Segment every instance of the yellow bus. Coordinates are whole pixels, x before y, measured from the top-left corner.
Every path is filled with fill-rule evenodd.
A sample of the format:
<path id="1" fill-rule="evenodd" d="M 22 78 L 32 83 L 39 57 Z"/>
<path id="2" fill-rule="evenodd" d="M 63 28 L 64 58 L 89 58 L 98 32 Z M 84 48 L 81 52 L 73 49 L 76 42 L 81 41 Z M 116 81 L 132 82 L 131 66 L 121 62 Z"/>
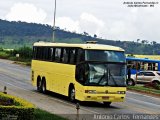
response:
<path id="1" fill-rule="evenodd" d="M 113 102 L 123 102 L 126 94 L 126 61 L 124 51 L 123 49 L 118 47 L 106 45 L 94 44 L 88 43 L 90 44 L 76 44 L 58 43 L 40 42 L 36 42 L 33 46 L 33 57 L 31 71 L 32 69 L 32 84 L 37 87 L 37 90 L 43 93 L 47 91 L 51 91 L 68 97 L 72 101 L 76 100 L 83 101 L 93 101 L 102 102 L 108 106 Z"/>

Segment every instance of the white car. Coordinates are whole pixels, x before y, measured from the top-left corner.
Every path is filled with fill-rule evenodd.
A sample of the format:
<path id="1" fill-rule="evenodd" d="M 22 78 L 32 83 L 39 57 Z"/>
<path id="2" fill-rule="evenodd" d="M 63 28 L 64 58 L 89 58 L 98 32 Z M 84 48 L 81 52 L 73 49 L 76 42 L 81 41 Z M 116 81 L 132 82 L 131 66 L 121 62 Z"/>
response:
<path id="1" fill-rule="evenodd" d="M 137 83 L 147 83 L 151 82 L 156 84 L 160 84 L 160 72 L 158 71 L 142 71 L 137 73 L 137 78 L 136 75 L 131 75 L 131 79 L 129 80 L 127 80 L 127 84 L 130 85 L 135 85 Z"/>

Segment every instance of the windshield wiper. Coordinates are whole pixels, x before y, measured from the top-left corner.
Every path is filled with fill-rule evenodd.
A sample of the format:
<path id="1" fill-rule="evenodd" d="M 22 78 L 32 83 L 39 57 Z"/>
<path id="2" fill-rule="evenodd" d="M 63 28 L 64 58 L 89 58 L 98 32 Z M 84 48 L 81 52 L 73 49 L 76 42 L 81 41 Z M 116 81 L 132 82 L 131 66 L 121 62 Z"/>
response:
<path id="1" fill-rule="evenodd" d="M 109 76 L 109 80 L 110 80 L 110 76 L 111 77 L 115 85 L 115 86 L 119 86 L 118 85 L 116 81 L 110 71 L 110 69 L 108 69 Z"/>
<path id="2" fill-rule="evenodd" d="M 106 84 L 108 85 L 108 80 L 111 80 L 112 79 L 113 83 L 114 81 L 115 86 L 119 86 L 118 85 L 116 81 L 110 71 L 110 70 L 106 64 L 104 64 L 104 65 L 106 69 L 104 69 L 104 73 L 102 77 L 100 79 L 98 83 L 99 85 L 101 81 L 105 78 L 105 79 L 107 82 Z M 111 76 L 111 79 L 110 78 Z"/>
<path id="3" fill-rule="evenodd" d="M 107 79 L 105 79 L 107 82 L 105 85 L 107 85 L 108 84 L 108 70 L 104 69 L 104 73 L 101 78 L 99 79 L 98 84 L 100 84 L 101 81 L 106 77 Z M 108 69 L 108 67 L 105 65 L 105 66 Z M 107 77 L 106 76 L 107 76 Z"/>

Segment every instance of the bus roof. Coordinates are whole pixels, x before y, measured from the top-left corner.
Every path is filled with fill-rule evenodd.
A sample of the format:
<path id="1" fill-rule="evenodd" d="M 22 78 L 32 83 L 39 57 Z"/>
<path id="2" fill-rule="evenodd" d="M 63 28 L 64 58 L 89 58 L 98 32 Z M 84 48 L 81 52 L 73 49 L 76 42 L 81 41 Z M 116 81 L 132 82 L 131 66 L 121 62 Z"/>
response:
<path id="1" fill-rule="evenodd" d="M 160 62 L 160 60 L 156 60 L 145 58 L 136 58 L 130 57 L 126 57 L 126 60 L 138 61 L 151 62 Z"/>
<path id="2" fill-rule="evenodd" d="M 44 42 L 37 42 L 32 46 L 49 46 L 64 47 L 78 47 L 84 49 L 88 49 L 103 50 L 108 50 L 119 51 L 123 51 L 125 50 L 119 47 L 109 45 L 97 44 L 77 44 L 63 43 L 58 43 Z"/>

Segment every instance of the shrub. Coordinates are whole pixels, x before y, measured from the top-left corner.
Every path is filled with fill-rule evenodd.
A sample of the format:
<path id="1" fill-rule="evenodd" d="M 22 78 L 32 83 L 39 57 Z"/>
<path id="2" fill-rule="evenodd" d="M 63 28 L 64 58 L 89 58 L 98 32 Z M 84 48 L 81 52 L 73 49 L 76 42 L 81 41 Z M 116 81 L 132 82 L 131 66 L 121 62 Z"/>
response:
<path id="1" fill-rule="evenodd" d="M 20 58 L 27 59 L 31 59 L 32 57 L 32 49 L 29 47 L 23 46 L 25 47 L 22 47 L 16 50 L 13 50 L 11 54 L 14 56 L 16 56 L 16 54 L 19 54 L 20 56 Z"/>
<path id="2" fill-rule="evenodd" d="M 155 89 L 160 90 L 160 85 L 156 83 L 151 82 L 146 84 L 145 83 L 144 87 L 151 88 Z"/>
<path id="3" fill-rule="evenodd" d="M 160 84 L 155 84 L 155 89 L 160 90 Z"/>
<path id="4" fill-rule="evenodd" d="M 6 50 L 8 49 L 4 50 L 0 48 L 0 58 L 3 59 L 9 59 L 15 61 L 27 62 L 31 62 L 32 56 L 32 48 L 24 46 L 24 47 L 19 48 L 14 50 L 10 49 L 12 50 Z M 16 57 L 16 54 L 19 54 L 19 57 Z"/>
<path id="5" fill-rule="evenodd" d="M 0 51 L 0 57 L 1 59 L 5 59 L 9 58 L 9 54 L 8 54 L 4 51 Z"/>
<path id="6" fill-rule="evenodd" d="M 6 105 L 6 103 L 4 104 L 0 104 L 0 119 L 9 119 L 13 118 L 15 119 L 15 118 L 19 120 L 29 120 L 33 119 L 34 105 L 24 100 L 17 97 L 16 97 L 2 93 L 0 91 L 0 97 L 1 101 L 3 101 L 2 103 L 6 101 L 6 102 L 9 101 L 12 103 Z"/>

